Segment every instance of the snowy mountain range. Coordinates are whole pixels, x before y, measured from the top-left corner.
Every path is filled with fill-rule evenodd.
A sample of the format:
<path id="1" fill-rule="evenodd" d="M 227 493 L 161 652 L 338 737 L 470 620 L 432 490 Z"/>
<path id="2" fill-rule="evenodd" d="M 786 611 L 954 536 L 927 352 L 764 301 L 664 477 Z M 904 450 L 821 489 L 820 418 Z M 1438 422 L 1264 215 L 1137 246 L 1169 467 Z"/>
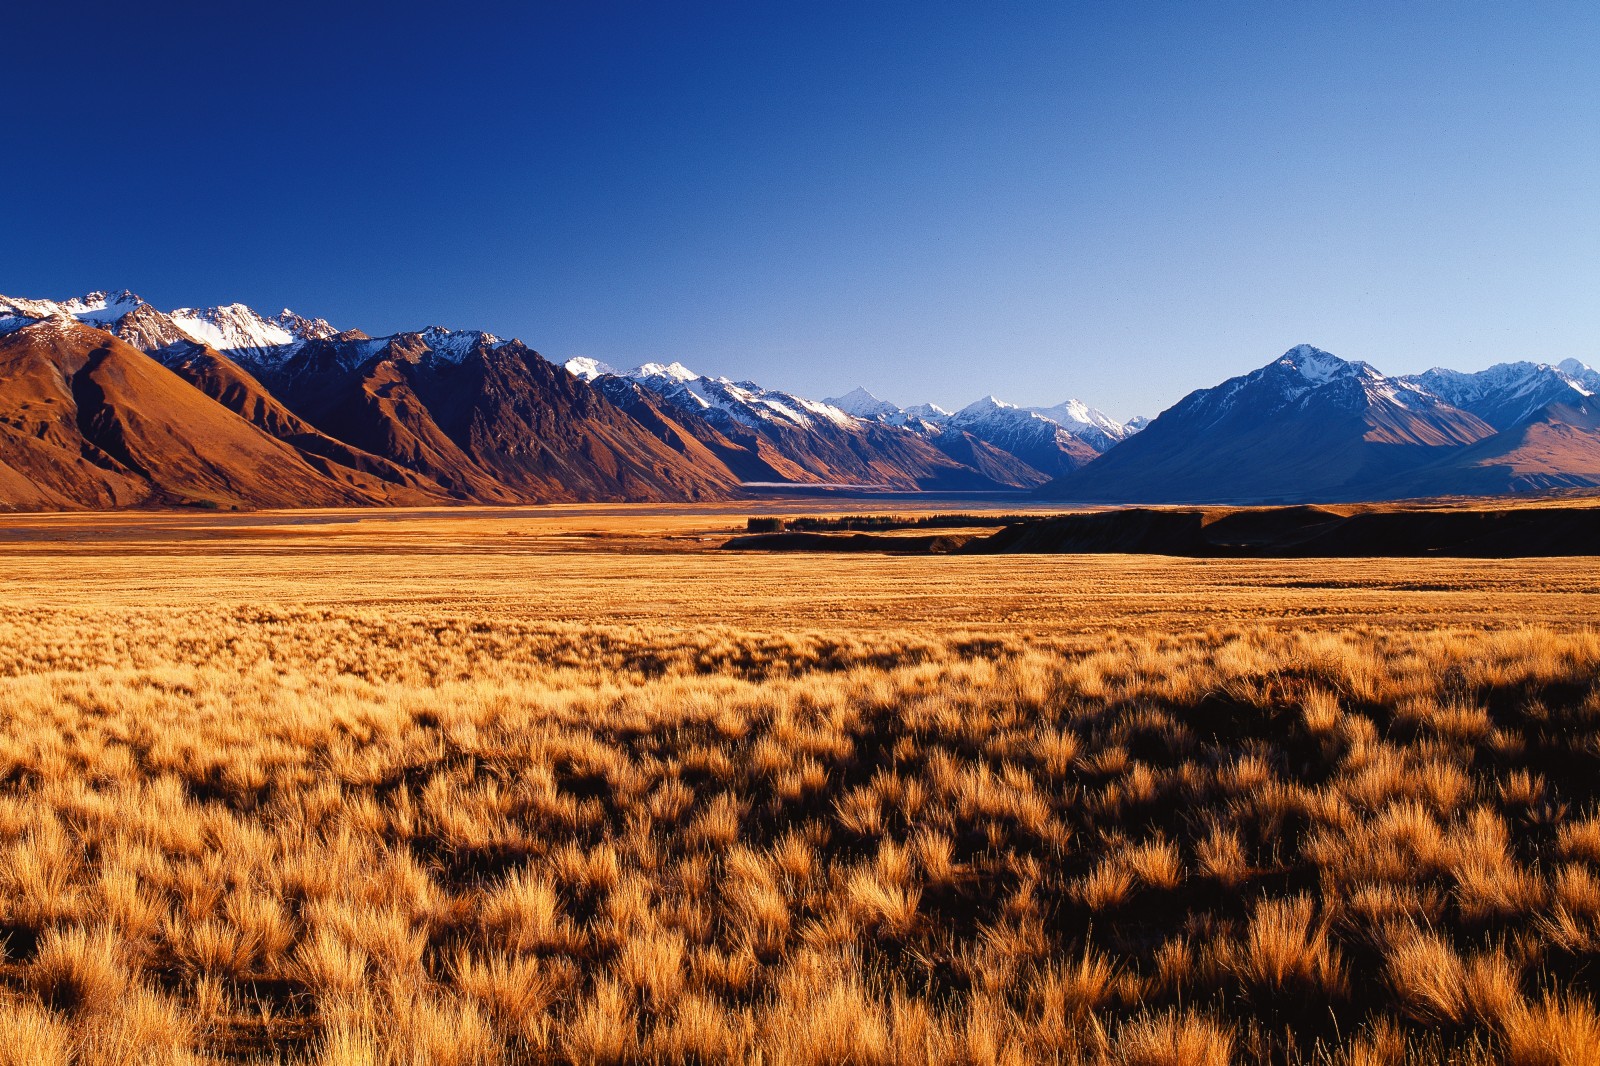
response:
<path id="1" fill-rule="evenodd" d="M 1310 345 L 1299 345 L 1260 369 L 1188 395 L 1092 465 L 1066 476 L 1040 490 L 1046 497 L 1109 502 L 1278 502 L 1383 499 L 1450 494 L 1493 494 L 1600 486 L 1600 410 L 1594 402 L 1594 370 L 1574 360 L 1559 366 L 1528 362 L 1504 363 L 1472 374 L 1438 368 L 1419 375 L 1388 377 L 1365 362 L 1344 360 Z"/>
<path id="2" fill-rule="evenodd" d="M 908 491 L 1037 491 L 1055 499 L 1153 502 L 1376 499 L 1445 493 L 1500 493 L 1600 486 L 1600 374 L 1583 363 L 1508 362 L 1473 374 L 1441 368 L 1398 377 L 1302 344 L 1257 370 L 1190 394 L 1155 419 L 1120 423 L 1077 399 L 1030 409 L 988 395 L 952 413 L 930 403 L 900 408 L 860 388 L 820 401 L 748 381 L 702 375 L 677 362 L 647 362 L 623 372 L 586 357 L 556 366 L 516 340 L 438 326 L 376 338 L 288 311 L 265 317 L 243 304 L 161 311 L 125 289 L 58 301 L 0 297 L 0 507 L 127 506 L 195 502 L 234 506 L 422 502 L 720 498 L 784 485 Z"/>
<path id="3" fill-rule="evenodd" d="M 168 312 L 159 311 L 128 290 L 115 293 L 95 292 L 66 301 L 26 300 L 0 296 L 0 332 L 7 332 L 35 320 L 68 319 L 114 332 L 132 334 L 152 350 L 186 342 L 202 344 L 220 351 L 238 352 L 258 359 L 285 358 L 307 340 L 331 338 L 338 332 L 322 319 L 307 319 L 286 309 L 268 319 L 241 303 L 203 309 L 181 308 Z"/>
<path id="4" fill-rule="evenodd" d="M 752 429 L 784 427 L 791 430 L 815 431 L 820 423 L 854 431 L 870 426 L 916 436 L 952 458 L 971 463 L 974 444 L 1007 456 L 1026 471 L 1018 470 L 996 480 L 1020 486 L 1029 485 L 1076 470 L 1134 431 L 1075 399 L 1050 408 L 1024 409 L 989 396 L 953 413 L 928 403 L 902 409 L 858 387 L 844 396 L 815 401 L 748 382 L 703 376 L 678 363 L 648 363 L 622 372 L 590 358 L 569 360 L 565 365 L 572 374 L 607 389 L 607 379 L 627 380 L 648 389 L 678 409 L 698 414 L 726 428 L 735 424 Z"/>

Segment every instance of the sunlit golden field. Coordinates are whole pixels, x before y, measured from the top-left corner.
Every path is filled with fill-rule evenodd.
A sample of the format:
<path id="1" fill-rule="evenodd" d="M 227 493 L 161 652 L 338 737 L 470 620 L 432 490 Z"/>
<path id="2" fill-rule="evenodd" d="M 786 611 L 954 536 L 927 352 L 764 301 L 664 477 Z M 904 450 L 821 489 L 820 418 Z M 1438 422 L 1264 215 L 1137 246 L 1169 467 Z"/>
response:
<path id="1" fill-rule="evenodd" d="M 497 512 L 0 518 L 0 932 L 0 1062 L 253 1062 L 1268 1063 L 1600 1063 L 1600 654 L 1594 560 L 1212 561 L 1130 557 L 769 556 L 712 551 L 743 515 L 682 508 L 555 508 Z"/>

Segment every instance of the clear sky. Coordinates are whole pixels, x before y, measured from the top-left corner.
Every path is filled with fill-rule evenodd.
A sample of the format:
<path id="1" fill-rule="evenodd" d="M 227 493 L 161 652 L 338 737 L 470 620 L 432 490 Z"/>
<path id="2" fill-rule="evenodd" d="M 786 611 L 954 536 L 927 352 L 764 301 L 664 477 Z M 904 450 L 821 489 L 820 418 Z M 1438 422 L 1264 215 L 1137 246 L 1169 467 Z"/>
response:
<path id="1" fill-rule="evenodd" d="M 9 117 L 0 177 L 0 293 L 61 298 L 93 288 L 132 288 L 160 307 L 242 301 L 267 311 L 286 306 L 375 334 L 438 323 L 520 337 L 554 359 L 584 354 L 622 365 L 662 359 L 819 397 L 862 385 L 893 401 L 960 405 L 986 393 L 1030 405 L 1077 396 L 1118 416 L 1156 412 L 1189 391 L 1262 364 L 1302 340 L 1394 372 L 1523 358 L 1600 360 L 1600 8 L 1586 3 L 1296 3 L 738 2 L 334 4 L 110 4 L 21 1 L 7 6 L 0 92 Z"/>

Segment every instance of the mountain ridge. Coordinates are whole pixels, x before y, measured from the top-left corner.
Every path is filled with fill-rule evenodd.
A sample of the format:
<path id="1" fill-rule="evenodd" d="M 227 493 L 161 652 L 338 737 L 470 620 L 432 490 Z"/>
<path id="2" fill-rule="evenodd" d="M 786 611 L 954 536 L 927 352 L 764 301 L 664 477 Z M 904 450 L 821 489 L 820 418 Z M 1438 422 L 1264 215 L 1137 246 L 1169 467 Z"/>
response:
<path id="1" fill-rule="evenodd" d="M 1154 418 L 1118 422 L 1075 397 L 1049 407 L 1023 407 L 989 395 L 952 412 L 928 403 L 901 408 L 860 388 L 819 401 L 747 380 L 702 375 L 677 361 L 645 362 L 625 371 L 585 356 L 557 365 L 516 339 L 437 326 L 374 337 L 285 309 L 267 317 L 240 303 L 161 311 L 126 289 L 56 301 L 0 297 L 0 393 L 9 398 L 0 425 L 0 508 L 358 504 L 728 499 L 764 485 L 852 485 L 891 491 L 1036 492 L 1045 499 L 1119 503 L 1331 501 L 1463 493 L 1500 494 L 1600 487 L 1600 373 L 1580 362 L 1508 362 L 1470 373 L 1442 368 L 1394 377 L 1304 343 L 1258 368 L 1184 397 Z"/>

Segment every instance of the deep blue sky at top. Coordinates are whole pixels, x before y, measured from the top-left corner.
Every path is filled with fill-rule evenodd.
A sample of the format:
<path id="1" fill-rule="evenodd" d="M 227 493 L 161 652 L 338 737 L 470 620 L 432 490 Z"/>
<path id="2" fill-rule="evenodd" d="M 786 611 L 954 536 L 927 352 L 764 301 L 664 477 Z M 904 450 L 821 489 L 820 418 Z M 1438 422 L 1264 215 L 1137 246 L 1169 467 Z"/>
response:
<path id="1" fill-rule="evenodd" d="M 62 297 L 101 287 L 131 287 L 161 307 L 241 300 L 268 311 L 286 306 L 375 334 L 436 323 L 518 336 L 556 359 L 587 354 L 618 364 L 677 358 L 696 368 L 822 397 L 862 384 L 894 401 L 962 404 L 987 392 L 1030 405 L 1079 396 L 1120 416 L 1158 411 L 1189 390 L 1254 367 L 1302 340 L 1397 373 L 1443 363 L 1471 370 L 1507 358 L 1600 358 L 1600 6 L 1592 3 L 1036 3 L 988 2 L 404 4 L 58 4 L 24 0 L 6 8 L 0 90 L 9 118 L 0 184 L 0 293 Z"/>

